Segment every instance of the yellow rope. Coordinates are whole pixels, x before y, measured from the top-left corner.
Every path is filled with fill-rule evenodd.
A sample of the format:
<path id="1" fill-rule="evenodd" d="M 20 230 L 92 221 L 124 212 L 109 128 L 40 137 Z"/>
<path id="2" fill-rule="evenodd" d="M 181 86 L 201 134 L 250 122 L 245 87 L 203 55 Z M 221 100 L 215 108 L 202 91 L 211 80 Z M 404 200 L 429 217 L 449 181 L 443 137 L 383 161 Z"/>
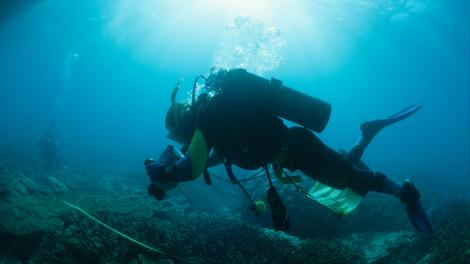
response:
<path id="1" fill-rule="evenodd" d="M 163 255 L 167 255 L 167 254 L 160 250 L 147 245 L 132 238 L 127 235 L 122 233 L 106 224 L 98 219 L 94 217 L 82 209 L 70 203 L 63 200 L 61 201 L 66 204 L 68 206 L 77 210 L 92 220 L 108 229 L 122 237 L 140 246 L 149 250 Z"/>

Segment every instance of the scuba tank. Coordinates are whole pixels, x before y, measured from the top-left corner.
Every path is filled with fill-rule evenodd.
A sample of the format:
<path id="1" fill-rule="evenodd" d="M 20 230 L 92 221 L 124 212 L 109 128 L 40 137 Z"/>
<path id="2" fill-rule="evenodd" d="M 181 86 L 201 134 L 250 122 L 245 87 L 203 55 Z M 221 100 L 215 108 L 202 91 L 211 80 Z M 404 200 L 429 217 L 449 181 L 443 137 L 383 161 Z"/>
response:
<path id="1" fill-rule="evenodd" d="M 228 71 L 220 70 L 216 73 L 212 73 L 206 81 L 206 85 L 210 86 L 209 90 L 213 90 L 217 93 L 223 93 L 238 99 L 245 104 L 254 105 L 258 107 L 262 110 L 290 121 L 316 132 L 322 132 L 326 126 L 331 115 L 331 105 L 323 100 L 313 97 L 283 85 L 281 81 L 273 78 L 269 80 L 248 72 L 243 69 L 235 69 Z"/>

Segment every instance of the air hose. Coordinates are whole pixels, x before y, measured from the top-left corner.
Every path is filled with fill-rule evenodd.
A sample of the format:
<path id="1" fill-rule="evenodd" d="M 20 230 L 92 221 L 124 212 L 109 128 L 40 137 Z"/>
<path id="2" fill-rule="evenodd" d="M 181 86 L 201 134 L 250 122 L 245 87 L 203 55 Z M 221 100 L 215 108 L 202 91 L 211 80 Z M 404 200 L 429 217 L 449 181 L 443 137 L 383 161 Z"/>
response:
<path id="1" fill-rule="evenodd" d="M 193 85 L 192 97 L 191 104 L 193 106 L 195 105 L 196 95 L 196 87 L 198 83 L 199 79 L 204 79 L 204 81 L 207 81 L 207 78 L 206 77 L 202 75 L 198 75 L 195 79 Z"/>

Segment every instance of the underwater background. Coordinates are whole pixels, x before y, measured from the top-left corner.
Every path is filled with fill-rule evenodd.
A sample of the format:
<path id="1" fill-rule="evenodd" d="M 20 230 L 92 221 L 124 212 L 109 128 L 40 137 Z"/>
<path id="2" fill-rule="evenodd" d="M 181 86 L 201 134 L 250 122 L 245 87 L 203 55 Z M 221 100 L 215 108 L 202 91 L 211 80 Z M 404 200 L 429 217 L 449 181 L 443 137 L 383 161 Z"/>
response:
<path id="1" fill-rule="evenodd" d="M 12 1 L 5 0 L 0 3 L 0 263 L 470 263 L 470 126 L 469 61 L 470 35 L 469 2 L 453 0 L 372 0 L 216 1 L 160 0 L 74 1 L 70 0 Z M 339 217 L 305 197 L 292 186 L 278 183 L 281 195 L 289 211 L 292 229 L 286 233 L 273 231 L 269 212 L 256 218 L 248 208 L 248 202 L 239 189 L 228 182 L 222 168 L 214 168 L 213 186 L 207 186 L 202 179 L 180 185 L 159 203 L 146 193 L 148 180 L 142 161 L 148 157 L 157 157 L 168 144 L 176 144 L 168 139 L 164 121 L 173 87 L 179 80 L 183 88 L 177 100 L 189 100 L 194 78 L 200 74 L 208 75 L 211 67 L 243 68 L 266 78 L 276 77 L 288 86 L 331 103 L 333 110 L 327 129 L 317 136 L 334 149 L 348 149 L 359 139 L 361 122 L 388 116 L 412 104 L 424 106 L 411 118 L 383 130 L 367 150 L 363 159 L 371 168 L 381 171 L 400 182 L 410 177 L 418 187 L 436 233 L 431 236 L 418 235 L 409 225 L 403 205 L 396 199 L 376 194 L 369 195 L 351 215 Z M 53 121 L 55 125 L 61 166 L 45 170 L 38 142 Z M 128 241 L 65 204 L 63 200 L 78 206 L 112 227 L 166 253 L 159 254 Z M 255 199 L 266 199 L 266 178 L 257 178 L 245 185 Z M 250 177 L 254 172 L 236 170 L 240 178 Z M 303 187 L 308 188 L 313 183 L 306 179 Z"/>

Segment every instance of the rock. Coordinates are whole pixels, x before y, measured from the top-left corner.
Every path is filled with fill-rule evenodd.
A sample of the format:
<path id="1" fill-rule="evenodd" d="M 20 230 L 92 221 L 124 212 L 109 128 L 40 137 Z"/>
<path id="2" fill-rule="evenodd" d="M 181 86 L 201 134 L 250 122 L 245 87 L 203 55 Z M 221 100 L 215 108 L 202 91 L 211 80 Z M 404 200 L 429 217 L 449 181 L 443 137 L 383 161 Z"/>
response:
<path id="1" fill-rule="evenodd" d="M 56 213 L 50 208 L 54 208 L 53 203 L 49 195 L 44 195 L 44 190 L 38 185 L 27 177 L 21 172 L 15 172 L 16 177 L 8 173 L 0 173 L 0 192 L 5 199 L 0 199 L 0 214 L 3 218 L 0 222 L 0 234 L 7 235 L 13 239 L 21 239 L 21 237 L 38 237 L 32 234 L 43 234 L 50 231 L 63 224 L 58 218 L 54 217 Z"/>
<path id="2" fill-rule="evenodd" d="M 4 181 L 3 178 L 0 178 L 0 198 L 7 196 L 11 191 L 11 188 L 9 183 Z"/>
<path id="3" fill-rule="evenodd" d="M 21 175 L 18 179 L 18 184 L 19 184 L 23 185 L 26 190 L 27 190 L 28 194 L 33 194 L 37 192 L 38 192 L 39 188 L 33 181 L 26 177 L 22 174 L 19 175 Z"/>
<path id="4" fill-rule="evenodd" d="M 6 170 L 5 170 L 2 168 L 0 163 L 0 198 L 2 198 L 8 195 L 12 190 L 11 184 L 12 185 L 14 181 L 14 178 L 10 175 L 8 174 Z"/>
<path id="5" fill-rule="evenodd" d="M 28 191 L 24 185 L 18 182 L 18 183 L 14 185 L 14 191 L 17 193 L 22 196 L 26 196 L 29 195 Z"/>
<path id="6" fill-rule="evenodd" d="M 68 188 L 62 183 L 54 177 L 50 176 L 47 177 L 47 178 L 49 186 L 50 186 L 51 190 L 54 194 L 60 194 L 66 192 L 68 192 Z"/>
<path id="7" fill-rule="evenodd" d="M 6 199 L 0 199 L 0 213 L 1 217 L 0 226 L 0 240 L 2 245 L 0 247 L 2 252 L 15 252 L 15 255 L 19 256 L 23 259 L 27 259 L 39 246 L 46 234 L 54 232 L 63 226 L 63 222 L 59 218 L 55 217 L 50 209 L 54 207 L 49 196 L 44 196 L 37 194 L 30 195 L 21 183 L 17 185 L 22 187 L 12 190 Z M 22 193 L 18 192 L 21 188 L 25 189 Z"/>

